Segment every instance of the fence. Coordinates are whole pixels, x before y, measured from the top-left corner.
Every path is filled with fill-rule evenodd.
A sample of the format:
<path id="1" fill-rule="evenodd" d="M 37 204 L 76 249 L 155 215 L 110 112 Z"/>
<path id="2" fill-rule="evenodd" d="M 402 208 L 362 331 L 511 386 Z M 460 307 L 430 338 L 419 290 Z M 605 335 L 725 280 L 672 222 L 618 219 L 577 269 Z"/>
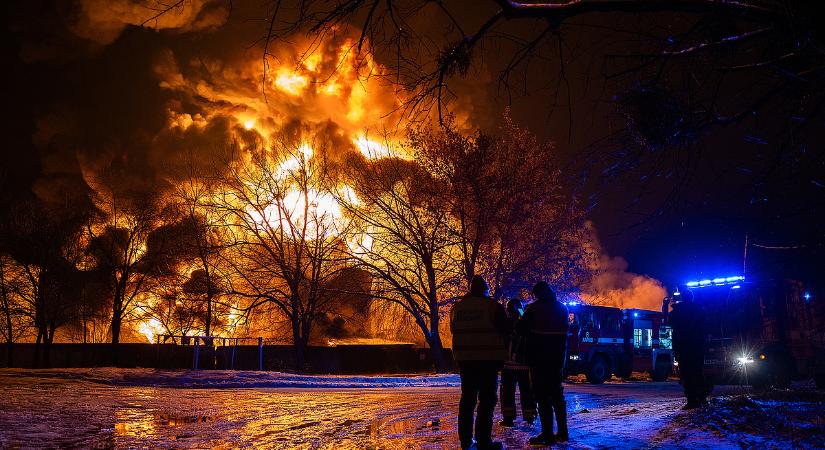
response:
<path id="1" fill-rule="evenodd" d="M 97 344 L 79 344 L 59 343 L 51 345 L 49 362 L 41 361 L 38 367 L 99 367 L 112 366 L 129 368 L 134 367 L 165 369 L 220 369 L 294 371 L 294 348 L 290 345 L 269 345 L 265 339 L 261 341 L 256 338 L 240 338 L 234 343 L 228 337 L 225 344 L 221 337 L 217 346 L 209 347 L 199 340 L 197 365 L 195 365 L 195 342 L 193 338 L 185 345 L 174 343 L 145 343 Z M 433 363 L 428 349 L 407 345 L 364 345 L 308 346 L 305 355 L 306 364 L 303 371 L 309 373 L 342 374 L 424 373 L 433 371 Z M 14 357 L 14 367 L 28 368 L 35 367 L 35 344 L 19 343 L 13 345 Z M 0 346 L 0 367 L 6 367 L 7 346 Z M 444 358 L 451 363 L 451 353 L 446 349 Z"/>
<path id="2" fill-rule="evenodd" d="M 230 361 L 228 369 L 235 370 L 235 358 L 238 342 L 257 342 L 258 350 L 258 370 L 263 370 L 263 337 L 227 337 L 205 336 L 193 336 L 164 334 L 157 336 L 158 353 L 160 350 L 160 346 L 167 343 L 171 339 L 173 344 L 177 344 L 178 337 L 181 346 L 193 345 L 192 369 L 200 369 L 200 349 L 202 344 L 212 353 L 216 353 L 215 350 L 220 347 L 225 348 L 231 348 L 230 355 Z"/>

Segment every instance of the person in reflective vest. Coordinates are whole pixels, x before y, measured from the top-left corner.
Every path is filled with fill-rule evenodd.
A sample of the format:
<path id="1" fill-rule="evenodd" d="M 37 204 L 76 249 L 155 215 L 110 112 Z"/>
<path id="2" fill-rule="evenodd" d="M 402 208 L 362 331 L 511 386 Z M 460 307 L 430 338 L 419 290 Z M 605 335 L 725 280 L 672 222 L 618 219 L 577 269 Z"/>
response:
<path id="1" fill-rule="evenodd" d="M 567 413 L 562 384 L 564 367 L 566 359 L 568 324 L 568 311 L 565 305 L 557 301 L 555 293 L 546 282 L 540 281 L 532 288 L 537 301 L 529 304 L 519 325 L 520 331 L 527 336 L 527 359 L 533 391 L 538 403 L 538 411 L 542 429 L 540 434 L 530 439 L 530 445 L 551 445 L 555 441 L 568 441 Z M 554 412 L 556 417 L 557 435 L 553 434 L 553 420 Z"/>
<path id="2" fill-rule="evenodd" d="M 515 394 L 517 386 L 520 393 L 520 400 L 523 419 L 531 426 L 536 416 L 536 404 L 530 383 L 529 370 L 526 359 L 526 337 L 517 331 L 517 325 L 524 311 L 523 301 L 529 298 L 526 288 L 521 294 L 521 298 L 514 298 L 509 301 L 506 309 L 508 317 L 513 325 L 513 330 L 508 339 L 508 357 L 504 364 L 501 375 L 500 403 L 503 418 L 501 425 L 507 427 L 514 426 L 517 414 Z"/>
<path id="3" fill-rule="evenodd" d="M 450 325 L 453 338 L 453 356 L 458 366 L 461 380 L 461 398 L 459 403 L 458 432 L 462 449 L 469 449 L 473 443 L 473 414 L 478 404 L 478 410 L 475 425 L 475 439 L 479 450 L 501 449 L 501 443 L 492 441 L 493 415 L 497 401 L 498 374 L 506 357 L 505 337 L 510 333 L 510 325 L 503 306 L 487 296 L 488 288 L 486 281 L 481 276 L 475 276 L 471 282 L 469 293 L 464 296 L 453 306 L 450 316 Z"/>

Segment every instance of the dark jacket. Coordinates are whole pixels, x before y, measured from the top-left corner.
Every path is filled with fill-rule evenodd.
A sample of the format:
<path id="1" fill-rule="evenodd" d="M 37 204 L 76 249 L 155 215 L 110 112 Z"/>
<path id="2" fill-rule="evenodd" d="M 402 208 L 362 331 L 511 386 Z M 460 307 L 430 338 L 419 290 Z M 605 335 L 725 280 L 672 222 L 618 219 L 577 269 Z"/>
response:
<path id="1" fill-rule="evenodd" d="M 672 337 L 673 349 L 678 352 L 683 352 L 689 349 L 699 349 L 704 348 L 704 312 L 700 305 L 695 302 L 680 302 L 673 305 L 672 310 L 668 316 L 668 322 L 673 331 Z"/>
<path id="2" fill-rule="evenodd" d="M 502 306 L 491 298 L 467 295 L 457 302 L 453 307 L 450 314 L 450 322 L 453 344 L 453 356 L 455 361 L 490 361 L 503 362 L 507 355 L 505 339 L 510 332 L 511 325 Z"/>
<path id="3" fill-rule="evenodd" d="M 539 300 L 529 304 L 519 325 L 520 332 L 527 337 L 527 361 L 530 366 L 542 366 L 562 370 L 566 361 L 567 339 L 569 325 L 567 307 L 558 301 Z"/>

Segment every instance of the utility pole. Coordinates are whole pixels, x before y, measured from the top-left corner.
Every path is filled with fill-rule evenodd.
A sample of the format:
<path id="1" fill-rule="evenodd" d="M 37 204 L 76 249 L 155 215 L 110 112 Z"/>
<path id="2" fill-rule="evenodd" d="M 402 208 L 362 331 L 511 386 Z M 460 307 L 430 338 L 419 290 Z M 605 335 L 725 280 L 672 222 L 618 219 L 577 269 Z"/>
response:
<path id="1" fill-rule="evenodd" d="M 746 231 L 745 238 L 744 246 L 743 261 L 743 268 L 742 275 L 745 276 L 746 274 L 747 262 L 747 258 L 749 242 L 749 235 Z"/>

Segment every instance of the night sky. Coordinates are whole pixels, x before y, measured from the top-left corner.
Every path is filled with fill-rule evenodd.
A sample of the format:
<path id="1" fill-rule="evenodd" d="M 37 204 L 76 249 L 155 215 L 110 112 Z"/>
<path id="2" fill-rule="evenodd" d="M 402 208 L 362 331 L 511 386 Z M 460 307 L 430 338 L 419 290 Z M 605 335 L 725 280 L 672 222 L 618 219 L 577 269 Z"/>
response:
<path id="1" fill-rule="evenodd" d="M 747 272 L 807 279 L 821 278 L 825 184 L 823 115 L 815 109 L 802 127 L 793 113 L 802 88 L 792 87 L 762 104 L 749 116 L 725 126 L 711 126 L 681 135 L 679 142 L 641 152 L 629 151 L 628 125 L 617 104 L 621 94 L 650 79 L 650 67 L 621 76 L 610 75 L 633 62 L 618 61 L 610 55 L 651 48 L 642 34 L 668 40 L 695 25 L 696 21 L 658 14 L 595 15 L 573 20 L 562 25 L 564 72 L 560 73 L 557 54 L 515 76 L 510 92 L 497 81 L 497 68 L 506 63 L 507 45 L 483 46 L 470 73 L 454 85 L 465 96 L 456 104 L 479 128 L 492 129 L 509 103 L 513 117 L 544 139 L 554 141 L 571 189 L 589 211 L 604 247 L 612 255 L 627 258 L 630 271 L 651 275 L 669 284 L 695 278 L 741 273 L 746 233 L 753 244 L 795 248 L 775 249 L 751 248 Z M 169 19 L 176 22 L 161 30 L 137 27 L 143 17 L 151 17 L 144 8 L 113 10 L 129 2 L 61 1 L 22 1 L 5 3 L 2 49 L 6 78 L 2 182 L 4 196 L 16 196 L 30 190 L 54 190 L 71 183 L 81 183 L 80 166 L 95 167 L 102 161 L 118 161 L 143 189 L 162 189 L 172 170 L 163 164 L 189 143 L 207 149 L 206 142 L 224 137 L 232 125 L 216 121 L 203 135 L 172 135 L 164 131 L 169 103 L 181 102 L 180 110 L 195 111 L 205 103 L 216 104 L 217 100 L 160 86 L 164 58 L 172 53 L 180 65 L 200 61 L 206 68 L 220 60 L 226 73 L 235 65 L 260 59 L 261 49 L 253 45 L 265 32 L 266 4 L 235 2 L 230 15 L 227 2 L 193 2 L 194 16 Z M 720 88 L 720 110 L 742 104 L 771 84 L 776 75 L 762 71 L 731 74 Z M 735 58 L 722 50 L 698 59 L 674 59 L 662 72 L 658 84 L 682 94 L 688 73 L 704 62 L 708 66 Z M 483 7 L 463 15 L 469 30 L 491 12 Z M 632 165 L 619 173 L 610 172 L 618 160 Z M 524 32 L 534 25 L 507 25 Z M 208 80 L 218 86 L 232 79 Z M 182 72 L 201 70 L 186 65 Z"/>

